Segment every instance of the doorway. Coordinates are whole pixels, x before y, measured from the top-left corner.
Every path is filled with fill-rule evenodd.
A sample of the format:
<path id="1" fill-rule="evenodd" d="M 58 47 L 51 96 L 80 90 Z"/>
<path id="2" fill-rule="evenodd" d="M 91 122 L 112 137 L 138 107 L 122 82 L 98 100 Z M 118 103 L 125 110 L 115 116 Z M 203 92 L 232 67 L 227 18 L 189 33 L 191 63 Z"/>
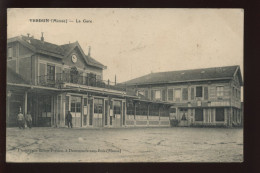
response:
<path id="1" fill-rule="evenodd" d="M 170 119 L 172 120 L 176 120 L 177 118 L 177 108 L 175 107 L 170 107 L 169 111 Z"/>
<path id="2" fill-rule="evenodd" d="M 102 124 L 103 119 L 104 105 L 104 99 L 100 98 L 95 98 L 94 101 L 94 109 L 93 124 L 94 127 L 103 127 L 103 122 Z"/>
<path id="3" fill-rule="evenodd" d="M 120 127 L 122 126 L 121 122 L 122 116 L 122 102 L 117 100 L 113 101 L 113 111 L 112 122 L 112 126 L 115 127 Z"/>
<path id="4" fill-rule="evenodd" d="M 73 127 L 81 127 L 81 97 L 77 96 L 71 96 L 71 107 L 72 121 Z"/>

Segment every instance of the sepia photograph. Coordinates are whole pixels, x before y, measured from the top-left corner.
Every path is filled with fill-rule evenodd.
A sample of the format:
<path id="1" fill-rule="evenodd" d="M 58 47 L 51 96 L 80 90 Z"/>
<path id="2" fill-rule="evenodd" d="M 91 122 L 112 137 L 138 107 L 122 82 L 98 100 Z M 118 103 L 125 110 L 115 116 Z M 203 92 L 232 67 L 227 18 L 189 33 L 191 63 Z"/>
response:
<path id="1" fill-rule="evenodd" d="M 244 161 L 244 62 L 244 9 L 235 9 L 144 8 L 11 8 L 7 10 L 6 105 L 6 162 L 11 163 L 48 163 L 85 162 L 91 163 L 167 162 L 171 163 L 188 162 L 227 163 L 234 162 L 240 163 Z"/>

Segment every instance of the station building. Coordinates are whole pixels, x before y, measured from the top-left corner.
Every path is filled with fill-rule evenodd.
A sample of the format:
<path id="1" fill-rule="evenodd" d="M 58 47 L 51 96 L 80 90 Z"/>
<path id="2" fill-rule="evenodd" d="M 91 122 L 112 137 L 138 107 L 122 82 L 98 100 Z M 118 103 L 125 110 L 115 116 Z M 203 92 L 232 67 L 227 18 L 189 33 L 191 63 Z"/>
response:
<path id="1" fill-rule="evenodd" d="M 243 122 L 243 113 L 241 109 L 241 87 L 243 83 L 240 68 L 239 66 L 227 66 L 225 67 L 207 68 L 199 69 L 153 73 L 130 80 L 123 83 L 129 89 L 133 89 L 140 95 L 142 95 L 144 100 L 167 102 L 170 106 L 169 110 L 164 108 L 165 114 L 169 115 L 173 126 L 223 126 L 227 127 L 238 126 L 242 126 Z M 145 115 L 149 114 L 152 116 L 157 117 L 159 113 L 158 105 L 151 104 L 147 103 L 142 104 L 142 107 L 151 107 L 150 112 L 140 112 L 136 113 Z"/>
<path id="2" fill-rule="evenodd" d="M 240 126 L 243 124 L 243 120 L 241 108 L 241 86 L 243 85 L 241 73 L 239 66 L 233 66 L 177 71 L 173 71 L 153 73 L 118 84 L 109 80 L 103 80 L 103 72 L 107 67 L 91 57 L 90 47 L 88 54 L 85 54 L 78 42 L 71 43 L 62 45 L 58 45 L 47 42 L 42 35 L 41 39 L 36 39 L 29 36 L 18 36 L 7 40 L 7 88 L 6 117 L 8 127 L 17 125 L 16 118 L 19 111 L 26 115 L 29 111 L 33 118 L 33 126 L 60 127 L 64 127 L 67 125 L 66 116 L 69 109 L 72 114 L 72 122 L 74 127 L 106 127 L 171 126 L 226 126 L 224 127 Z"/>
<path id="3" fill-rule="evenodd" d="M 72 121 L 74 127 L 125 127 L 129 126 L 133 127 L 138 126 L 170 126 L 169 115 L 168 111 L 172 103 L 166 101 L 152 100 L 147 99 L 137 92 L 135 90 L 108 80 L 103 81 L 103 72 L 107 67 L 93 58 L 89 49 L 88 54 L 85 54 L 78 42 L 61 45 L 52 44 L 45 40 L 42 32 L 42 36 L 39 40 L 29 36 L 18 36 L 7 40 L 7 90 L 6 113 L 7 127 L 16 126 L 16 116 L 20 110 L 24 115 L 30 112 L 33 119 L 33 126 L 56 127 L 63 127 L 67 126 L 66 115 L 70 109 L 73 118 Z M 154 106 L 159 109 L 157 116 L 152 116 Z M 152 105 L 150 108 L 142 105 Z"/>

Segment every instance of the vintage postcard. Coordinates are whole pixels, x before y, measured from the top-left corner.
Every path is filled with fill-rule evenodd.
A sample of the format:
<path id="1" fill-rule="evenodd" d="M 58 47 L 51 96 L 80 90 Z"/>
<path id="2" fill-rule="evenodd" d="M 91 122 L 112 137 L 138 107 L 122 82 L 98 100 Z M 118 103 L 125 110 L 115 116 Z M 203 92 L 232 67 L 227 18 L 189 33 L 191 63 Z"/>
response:
<path id="1" fill-rule="evenodd" d="M 122 9 L 108 8 L 53 9 L 29 8 L 9 8 L 7 12 L 7 46 L 6 135 L 6 162 L 172 162 L 243 162 L 243 80 L 243 45 L 244 9 L 194 9 L 126 8 Z"/>

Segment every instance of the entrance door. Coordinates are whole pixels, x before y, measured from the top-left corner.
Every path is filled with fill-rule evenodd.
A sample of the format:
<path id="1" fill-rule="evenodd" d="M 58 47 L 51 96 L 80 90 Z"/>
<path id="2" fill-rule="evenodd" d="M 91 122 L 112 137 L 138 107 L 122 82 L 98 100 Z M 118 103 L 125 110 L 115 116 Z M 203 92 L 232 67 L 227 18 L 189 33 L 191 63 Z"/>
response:
<path id="1" fill-rule="evenodd" d="M 93 126 L 96 127 L 101 127 L 103 126 L 102 122 L 104 106 L 103 101 L 105 99 L 99 98 L 95 98 L 94 101 L 94 111 L 93 122 Z"/>
<path id="2" fill-rule="evenodd" d="M 114 108 L 113 113 L 114 114 L 113 118 L 112 123 L 114 127 L 120 127 L 122 126 L 121 122 L 122 114 L 122 104 L 121 106 L 122 102 L 120 101 L 114 101 L 114 106 L 113 104 Z"/>
<path id="3" fill-rule="evenodd" d="M 71 96 L 71 107 L 72 121 L 73 127 L 81 127 L 81 97 L 75 96 Z"/>
<path id="4" fill-rule="evenodd" d="M 17 126 L 17 116 L 20 110 L 20 107 L 23 114 L 24 113 L 23 106 L 23 97 L 22 95 L 18 95 L 12 94 L 11 98 L 10 96 L 9 109 L 8 107 L 9 111 L 9 115 L 7 115 L 7 126 Z"/>
<path id="5" fill-rule="evenodd" d="M 170 107 L 169 112 L 171 121 L 172 120 L 176 120 L 177 118 L 177 111 L 176 107 Z"/>
<path id="6" fill-rule="evenodd" d="M 187 120 L 187 114 L 188 116 L 187 112 L 187 109 L 183 108 L 180 108 L 179 115 L 180 120 L 185 121 Z"/>

